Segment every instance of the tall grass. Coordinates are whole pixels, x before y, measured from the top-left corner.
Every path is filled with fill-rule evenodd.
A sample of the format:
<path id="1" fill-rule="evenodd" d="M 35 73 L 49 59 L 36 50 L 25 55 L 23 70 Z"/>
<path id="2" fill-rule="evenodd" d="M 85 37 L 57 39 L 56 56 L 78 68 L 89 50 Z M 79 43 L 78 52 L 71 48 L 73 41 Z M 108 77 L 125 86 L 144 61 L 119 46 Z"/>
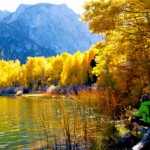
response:
<path id="1" fill-rule="evenodd" d="M 119 97 L 118 98 L 116 93 L 108 90 L 85 90 L 78 93 L 80 94 L 76 96 L 76 99 L 81 102 L 80 103 L 81 108 L 84 112 L 82 116 L 83 118 L 84 116 L 84 123 L 87 124 L 86 121 L 87 117 L 88 118 L 85 111 L 89 110 L 88 116 L 89 114 L 94 117 L 93 118 L 95 125 L 95 130 L 94 132 L 96 133 L 94 137 L 90 139 L 92 141 L 92 145 L 93 149 L 108 149 L 109 145 L 110 146 L 112 150 L 115 142 L 116 142 L 115 139 L 116 137 L 116 141 L 118 137 L 116 127 L 115 129 L 115 125 L 112 120 L 117 118 L 120 113 L 118 110 L 121 110 Z M 84 128 L 86 132 L 86 125 Z"/>
<path id="2" fill-rule="evenodd" d="M 112 118 L 117 115 L 118 107 L 119 109 L 120 103 L 119 98 L 118 98 L 116 93 L 108 90 L 86 90 L 79 92 L 79 95 L 75 97 L 81 102 L 81 103 L 84 108 L 87 104 L 88 107 L 92 107 L 92 108 L 95 112 L 96 113 L 102 115 L 100 116 L 104 115 L 102 116 L 112 117 Z"/>
<path id="3" fill-rule="evenodd" d="M 105 149 L 110 145 L 114 145 L 109 143 L 115 140 L 111 137 L 116 134 L 116 131 L 113 123 L 110 123 L 116 114 L 119 101 L 114 93 L 108 91 L 100 90 L 102 91 L 96 90 L 85 90 L 79 92 L 78 95 L 71 97 L 66 97 L 62 99 L 50 100 L 49 105 L 43 106 L 42 105 L 40 118 L 41 120 L 41 130 L 43 130 L 43 134 L 45 138 L 43 139 L 46 143 L 45 147 L 48 149 L 60 150 L 66 149 L 70 150 L 80 148 L 97 150 L 100 149 Z"/>

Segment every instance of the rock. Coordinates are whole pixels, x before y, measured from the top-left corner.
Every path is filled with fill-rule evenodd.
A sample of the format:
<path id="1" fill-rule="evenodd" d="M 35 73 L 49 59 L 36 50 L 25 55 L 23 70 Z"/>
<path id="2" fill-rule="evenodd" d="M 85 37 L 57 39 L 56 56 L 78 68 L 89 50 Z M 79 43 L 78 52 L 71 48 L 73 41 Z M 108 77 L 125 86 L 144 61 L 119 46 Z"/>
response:
<path id="1" fill-rule="evenodd" d="M 24 93 L 22 92 L 24 91 L 21 90 L 17 91 L 15 95 L 18 96 L 20 96 Z"/>
<path id="2" fill-rule="evenodd" d="M 53 85 L 51 85 L 51 86 L 47 88 L 47 92 L 52 93 L 52 92 L 56 87 Z"/>

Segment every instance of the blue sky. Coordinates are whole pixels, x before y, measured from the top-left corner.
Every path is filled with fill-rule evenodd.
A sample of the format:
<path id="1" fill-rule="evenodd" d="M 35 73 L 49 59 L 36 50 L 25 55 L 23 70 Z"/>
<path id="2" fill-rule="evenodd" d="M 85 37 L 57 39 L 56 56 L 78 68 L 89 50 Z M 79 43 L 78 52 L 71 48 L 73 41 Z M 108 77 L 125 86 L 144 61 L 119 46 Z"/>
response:
<path id="1" fill-rule="evenodd" d="M 11 12 L 15 11 L 17 7 L 21 4 L 29 4 L 44 3 L 48 3 L 59 4 L 66 3 L 68 6 L 69 7 L 75 11 L 77 13 L 82 13 L 83 11 L 82 6 L 85 1 L 88 1 L 86 0 L 0 0 L 0 10 L 7 10 Z"/>

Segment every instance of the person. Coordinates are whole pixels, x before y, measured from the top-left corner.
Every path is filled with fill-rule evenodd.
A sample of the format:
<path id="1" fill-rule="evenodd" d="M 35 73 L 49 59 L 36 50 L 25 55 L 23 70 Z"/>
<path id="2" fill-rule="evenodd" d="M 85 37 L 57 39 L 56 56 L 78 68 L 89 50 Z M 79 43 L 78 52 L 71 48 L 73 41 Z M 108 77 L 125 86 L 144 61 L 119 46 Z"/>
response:
<path id="1" fill-rule="evenodd" d="M 148 144 L 146 143 L 150 143 L 150 99 L 148 95 L 147 94 L 143 94 L 140 101 L 141 103 L 140 107 L 138 111 L 135 115 L 135 118 L 131 120 L 132 124 L 135 127 L 132 129 L 137 130 L 142 129 L 141 126 L 147 127 L 147 130 L 145 134 L 141 140 L 131 149 L 134 150 L 141 150 L 145 149 L 144 147 Z"/>

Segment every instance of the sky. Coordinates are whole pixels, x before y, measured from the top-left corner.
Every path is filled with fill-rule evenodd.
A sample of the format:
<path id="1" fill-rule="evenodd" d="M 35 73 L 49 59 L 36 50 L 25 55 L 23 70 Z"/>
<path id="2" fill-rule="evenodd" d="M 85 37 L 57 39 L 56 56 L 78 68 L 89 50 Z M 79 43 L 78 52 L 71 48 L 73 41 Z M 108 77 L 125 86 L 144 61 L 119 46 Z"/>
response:
<path id="1" fill-rule="evenodd" d="M 69 6 L 68 7 L 75 11 L 75 12 L 80 14 L 81 13 L 83 12 L 82 6 L 86 0 L 0 0 L 0 10 L 7 10 L 11 12 L 14 12 L 20 4 L 30 4 L 45 3 L 60 4 L 65 3 Z"/>

